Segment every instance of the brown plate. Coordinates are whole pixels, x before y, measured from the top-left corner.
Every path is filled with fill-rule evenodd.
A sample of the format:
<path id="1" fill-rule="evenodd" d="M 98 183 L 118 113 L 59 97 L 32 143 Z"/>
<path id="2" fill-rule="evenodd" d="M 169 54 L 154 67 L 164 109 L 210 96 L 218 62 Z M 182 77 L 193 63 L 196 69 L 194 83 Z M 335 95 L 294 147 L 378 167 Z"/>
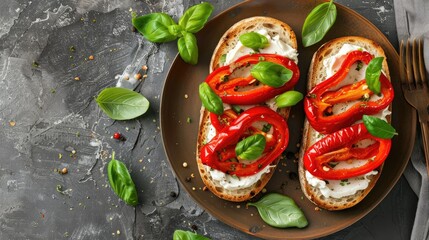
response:
<path id="1" fill-rule="evenodd" d="M 296 88 L 304 94 L 306 87 L 306 74 L 313 54 L 322 43 L 308 48 L 303 48 L 301 42 L 301 29 L 306 16 L 322 0 L 312 1 L 296 1 L 256 0 L 241 3 L 223 12 L 211 20 L 202 31 L 197 34 L 200 55 L 198 65 L 194 66 L 186 64 L 177 56 L 166 79 L 162 95 L 160 116 L 162 137 L 166 153 L 170 163 L 178 179 L 194 200 L 215 217 L 227 224 L 247 233 L 263 238 L 276 239 L 288 238 L 293 239 L 314 238 L 324 236 L 340 230 L 356 222 L 377 206 L 393 187 L 402 173 L 410 156 L 415 134 L 416 115 L 414 111 L 408 106 L 400 93 L 398 66 L 398 56 L 394 48 L 386 38 L 375 26 L 362 16 L 346 7 L 337 4 L 338 13 L 336 22 L 323 41 L 327 41 L 340 36 L 356 35 L 361 36 L 374 40 L 382 46 L 386 53 L 392 80 L 397 94 L 393 103 L 393 112 L 392 123 L 399 133 L 394 139 L 391 153 L 385 164 L 383 171 L 376 185 L 363 201 L 353 208 L 337 212 L 321 211 L 315 211 L 315 206 L 304 197 L 299 187 L 299 181 L 296 174 L 298 164 L 291 159 L 284 159 L 277 169 L 275 174 L 266 187 L 267 192 L 279 192 L 292 197 L 303 210 L 309 221 L 308 227 L 301 229 L 280 229 L 267 226 L 260 218 L 255 208 L 246 209 L 245 203 L 239 204 L 221 200 L 208 191 L 202 191 L 203 185 L 198 172 L 195 154 L 201 103 L 198 96 L 198 86 L 207 76 L 212 53 L 220 38 L 227 29 L 235 23 L 244 18 L 261 15 L 273 17 L 288 23 L 296 33 L 299 45 L 299 64 L 301 72 L 301 77 Z M 289 121 L 290 135 L 290 143 L 287 151 L 294 153 L 298 151 L 297 145 L 300 141 L 304 117 L 302 104 L 294 107 Z M 189 183 L 185 179 L 195 173 L 195 177 Z M 183 162 L 189 163 L 187 169 L 182 166 Z M 189 117 L 192 123 L 186 122 Z"/>

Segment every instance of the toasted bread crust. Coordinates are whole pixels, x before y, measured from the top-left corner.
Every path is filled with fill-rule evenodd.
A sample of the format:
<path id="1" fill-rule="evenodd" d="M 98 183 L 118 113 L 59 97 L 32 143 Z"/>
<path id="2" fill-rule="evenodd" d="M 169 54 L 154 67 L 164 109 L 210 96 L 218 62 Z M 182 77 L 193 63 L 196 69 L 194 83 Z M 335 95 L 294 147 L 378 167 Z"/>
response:
<path id="1" fill-rule="evenodd" d="M 302 141 L 299 158 L 299 177 L 302 190 L 306 197 L 315 204 L 320 207 L 329 210 L 341 210 L 354 206 L 364 199 L 374 186 L 381 174 L 382 166 L 378 168 L 378 174 L 371 176 L 371 180 L 367 188 L 357 192 L 353 195 L 347 196 L 340 198 L 327 198 L 322 195 L 319 189 L 311 186 L 306 180 L 303 159 L 305 152 L 315 141 L 312 137 L 315 131 L 311 126 L 307 120 L 305 120 Z M 385 54 L 382 48 L 378 44 L 371 40 L 361 37 L 351 36 L 334 39 L 321 46 L 313 56 L 311 64 L 309 69 L 307 89 L 311 89 L 324 79 L 326 79 L 326 75 L 323 64 L 323 59 L 335 55 L 343 45 L 347 43 L 360 46 L 368 51 L 376 57 L 380 56 L 385 58 L 382 65 L 383 72 L 390 81 L 390 77 Z M 390 117 L 387 117 L 388 122 L 390 122 Z"/>
<path id="2" fill-rule="evenodd" d="M 219 42 L 213 53 L 210 65 L 210 72 L 219 67 L 220 60 L 223 55 L 229 52 L 239 41 L 239 36 L 244 33 L 259 30 L 257 29 L 263 28 L 267 29 L 270 36 L 279 35 L 282 40 L 293 48 L 297 49 L 297 43 L 296 36 L 294 32 L 290 26 L 283 22 L 274 18 L 261 16 L 253 17 L 241 20 L 228 29 L 222 37 Z"/>
<path id="3" fill-rule="evenodd" d="M 221 56 L 231 50 L 238 43 L 238 39 L 241 34 L 252 31 L 262 27 L 267 28 L 270 35 L 274 35 L 279 34 L 281 39 L 294 48 L 297 49 L 296 37 L 290 26 L 276 19 L 268 17 L 252 17 L 239 21 L 228 30 L 227 30 L 219 42 L 213 53 L 210 65 L 210 72 L 220 66 L 220 60 Z M 244 189 L 236 190 L 228 190 L 224 188 L 217 182 L 213 179 L 206 169 L 206 166 L 201 162 L 200 155 L 200 150 L 207 139 L 209 130 L 211 125 L 209 116 L 209 112 L 203 107 L 201 109 L 199 131 L 197 146 L 197 161 L 199 172 L 204 183 L 211 192 L 220 198 L 230 201 L 237 202 L 245 201 L 253 197 L 262 190 L 271 178 L 280 159 L 280 157 L 271 164 L 272 168 L 268 173 L 263 174 L 261 178 L 253 185 Z M 290 112 L 290 108 L 283 108 L 276 111 L 287 121 Z"/>

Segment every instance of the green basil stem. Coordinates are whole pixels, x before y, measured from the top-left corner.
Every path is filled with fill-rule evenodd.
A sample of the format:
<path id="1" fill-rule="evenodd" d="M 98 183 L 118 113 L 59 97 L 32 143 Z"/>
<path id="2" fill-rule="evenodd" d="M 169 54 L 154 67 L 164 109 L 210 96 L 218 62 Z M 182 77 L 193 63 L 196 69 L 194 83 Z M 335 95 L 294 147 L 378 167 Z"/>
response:
<path id="1" fill-rule="evenodd" d="M 369 89 L 376 94 L 380 94 L 381 89 L 380 74 L 381 76 L 382 65 L 384 58 L 385 57 L 374 57 L 369 63 L 366 69 L 365 76 L 366 82 L 368 86 Z"/>
<path id="2" fill-rule="evenodd" d="M 294 106 L 295 105 L 303 99 L 303 94 L 297 91 L 291 90 L 277 96 L 275 99 L 276 104 L 279 108 L 286 107 Z"/>
<path id="3" fill-rule="evenodd" d="M 259 81 L 269 86 L 278 88 L 282 86 L 292 78 L 293 72 L 282 65 L 271 62 L 261 61 L 252 67 L 251 71 L 251 75 Z"/>
<path id="4" fill-rule="evenodd" d="M 337 10 L 335 5 L 332 0 L 331 1 L 320 4 L 313 9 L 306 18 L 303 25 L 302 32 L 302 38 L 303 46 L 306 47 L 313 45 L 323 39 L 323 38 L 335 22 L 337 14 Z"/>
<path id="5" fill-rule="evenodd" d="M 385 121 L 379 118 L 371 116 L 365 115 L 364 114 L 362 119 L 365 126 L 369 133 L 374 136 L 377 137 L 385 139 L 389 139 L 398 134 L 394 128 L 389 124 Z"/>

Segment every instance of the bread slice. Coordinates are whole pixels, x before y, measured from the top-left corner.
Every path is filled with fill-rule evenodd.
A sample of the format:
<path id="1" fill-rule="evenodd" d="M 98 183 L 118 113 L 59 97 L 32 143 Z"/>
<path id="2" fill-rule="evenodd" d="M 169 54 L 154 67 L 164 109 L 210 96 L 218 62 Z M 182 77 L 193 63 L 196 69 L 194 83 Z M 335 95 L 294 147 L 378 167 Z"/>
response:
<path id="1" fill-rule="evenodd" d="M 299 177 L 302 190 L 308 199 L 318 206 L 328 210 L 340 210 L 352 207 L 364 199 L 364 198 L 371 190 L 373 188 L 381 173 L 382 165 L 378 170 L 378 174 L 369 176 L 370 181 L 366 189 L 357 191 L 355 194 L 343 197 L 342 198 L 324 197 L 320 190 L 310 185 L 306 180 L 303 159 L 306 149 L 307 149 L 316 142 L 317 131 L 313 129 L 307 120 L 305 120 L 299 159 Z M 376 57 L 383 57 L 385 58 L 382 65 L 382 69 L 387 78 L 390 80 L 389 72 L 385 54 L 383 50 L 376 42 L 362 37 L 351 36 L 334 39 L 321 46 L 313 56 L 308 75 L 308 80 L 307 89 L 309 90 L 325 79 L 327 78 L 325 68 L 326 68 L 323 64 L 323 60 L 333 56 L 338 53 L 344 44 L 350 44 L 359 46 L 372 54 Z M 386 116 L 388 122 L 390 122 L 390 116 Z"/>
<path id="2" fill-rule="evenodd" d="M 238 22 L 225 32 L 214 51 L 210 65 L 210 72 L 223 65 L 220 60 L 222 56 L 232 50 L 239 41 L 239 36 L 245 33 L 258 30 L 258 29 L 265 28 L 271 37 L 279 35 L 282 41 L 286 43 L 295 49 L 297 49 L 297 43 L 295 34 L 289 25 L 276 19 L 268 17 L 260 17 L 258 16 L 245 19 Z M 200 155 L 200 149 L 208 139 L 208 137 L 211 125 L 209 117 L 209 112 L 202 106 L 200 117 L 200 122 L 198 139 L 197 144 L 197 162 L 200 174 L 204 183 L 210 191 L 220 198 L 230 201 L 237 202 L 245 201 L 251 198 L 257 194 L 262 190 L 274 173 L 276 165 L 279 161 L 280 157 L 270 165 L 271 168 L 269 172 L 263 174 L 259 180 L 252 185 L 248 187 L 235 190 L 229 190 L 223 187 L 219 181 L 214 180 L 210 173 L 207 171 L 207 167 L 201 162 Z M 282 108 L 277 110 L 278 113 L 287 120 L 289 116 L 290 108 Z"/>

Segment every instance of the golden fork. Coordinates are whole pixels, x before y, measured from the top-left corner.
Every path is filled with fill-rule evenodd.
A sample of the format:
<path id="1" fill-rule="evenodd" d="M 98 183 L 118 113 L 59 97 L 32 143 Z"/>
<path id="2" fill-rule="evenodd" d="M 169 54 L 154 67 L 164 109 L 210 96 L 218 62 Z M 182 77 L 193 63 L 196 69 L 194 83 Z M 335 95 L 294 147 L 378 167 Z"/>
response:
<path id="1" fill-rule="evenodd" d="M 408 39 L 405 44 L 403 39 L 400 44 L 400 57 L 399 61 L 400 69 L 400 76 L 403 93 L 407 102 L 417 110 L 421 129 L 422 138 L 427 170 L 429 175 L 429 97 L 428 78 L 427 80 L 423 54 L 423 43 L 421 39 L 415 40 L 417 39 L 412 40 Z"/>

